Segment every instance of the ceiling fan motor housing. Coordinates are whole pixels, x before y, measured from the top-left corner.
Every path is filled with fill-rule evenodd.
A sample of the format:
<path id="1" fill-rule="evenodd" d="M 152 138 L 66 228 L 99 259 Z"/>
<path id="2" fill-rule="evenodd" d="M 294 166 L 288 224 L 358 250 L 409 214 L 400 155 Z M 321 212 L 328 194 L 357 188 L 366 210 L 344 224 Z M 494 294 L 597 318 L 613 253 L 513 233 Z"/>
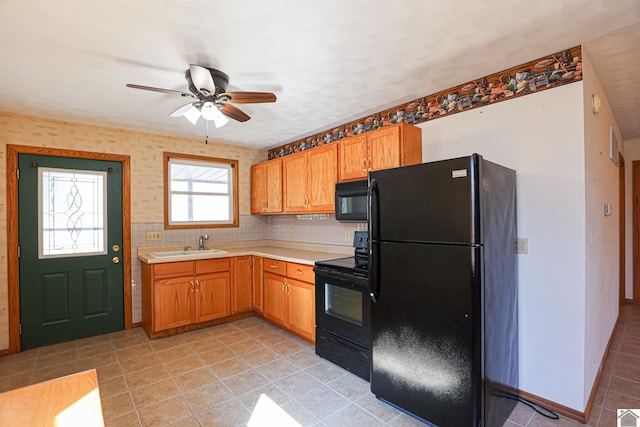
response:
<path id="1" fill-rule="evenodd" d="M 209 97 L 215 97 L 223 92 L 225 94 L 229 79 L 228 75 L 216 69 L 206 67 L 202 67 L 209 71 L 213 79 L 215 86 L 216 94 L 210 94 Z M 190 70 L 188 68 L 185 73 L 185 77 L 188 83 L 189 90 L 199 98 L 202 100 L 204 100 L 208 97 L 201 93 L 199 89 L 195 87 L 191 78 Z"/>

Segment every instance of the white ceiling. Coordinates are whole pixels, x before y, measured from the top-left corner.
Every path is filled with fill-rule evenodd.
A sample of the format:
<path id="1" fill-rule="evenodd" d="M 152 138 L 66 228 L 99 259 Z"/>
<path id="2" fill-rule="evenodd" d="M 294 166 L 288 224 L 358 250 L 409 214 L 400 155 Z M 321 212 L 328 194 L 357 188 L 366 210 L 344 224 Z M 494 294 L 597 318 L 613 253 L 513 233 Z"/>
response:
<path id="1" fill-rule="evenodd" d="M 186 101 L 179 96 L 125 88 L 126 82 L 188 92 L 183 73 L 190 63 L 221 69 L 231 77 L 228 90 L 273 91 L 279 99 L 275 104 L 247 104 L 238 106 L 253 118 L 244 124 L 233 121 L 221 129 L 210 128 L 210 139 L 257 148 L 278 146 L 359 117 L 581 44 L 585 45 L 610 99 L 625 140 L 640 136 L 640 0 L 459 0 L 441 1 L 409 0 L 268 0 L 219 1 L 205 0 L 0 0 L 0 110 L 191 138 L 204 138 L 205 128 L 202 119 L 195 128 L 185 118 L 171 118 L 167 115 Z"/>

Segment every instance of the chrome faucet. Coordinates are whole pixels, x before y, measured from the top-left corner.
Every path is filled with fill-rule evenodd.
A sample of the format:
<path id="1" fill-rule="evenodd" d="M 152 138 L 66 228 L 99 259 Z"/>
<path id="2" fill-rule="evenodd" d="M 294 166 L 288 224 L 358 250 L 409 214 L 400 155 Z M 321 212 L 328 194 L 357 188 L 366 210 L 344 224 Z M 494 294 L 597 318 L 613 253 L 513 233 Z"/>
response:
<path id="1" fill-rule="evenodd" d="M 205 249 L 204 242 L 209 239 L 209 236 L 206 234 L 204 234 L 199 237 L 199 250 L 203 250 Z"/>

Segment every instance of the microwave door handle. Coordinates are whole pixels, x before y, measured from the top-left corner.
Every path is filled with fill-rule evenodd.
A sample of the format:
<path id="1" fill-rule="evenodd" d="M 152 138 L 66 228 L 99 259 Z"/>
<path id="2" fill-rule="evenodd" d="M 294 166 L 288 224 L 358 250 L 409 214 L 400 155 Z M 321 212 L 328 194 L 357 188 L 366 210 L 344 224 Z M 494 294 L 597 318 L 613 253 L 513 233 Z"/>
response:
<path id="1" fill-rule="evenodd" d="M 371 235 L 369 243 L 369 263 L 370 271 L 369 292 L 371 299 L 375 304 L 378 301 L 379 291 L 379 249 L 378 245 L 379 229 L 379 190 L 377 182 L 375 178 L 371 178 L 368 190 L 368 224 Z"/>

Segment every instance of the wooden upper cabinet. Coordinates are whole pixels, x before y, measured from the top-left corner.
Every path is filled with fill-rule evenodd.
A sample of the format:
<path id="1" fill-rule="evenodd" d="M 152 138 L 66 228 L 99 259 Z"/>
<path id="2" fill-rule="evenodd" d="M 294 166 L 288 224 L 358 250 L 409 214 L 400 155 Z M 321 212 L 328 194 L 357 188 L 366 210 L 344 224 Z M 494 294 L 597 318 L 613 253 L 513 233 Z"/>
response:
<path id="1" fill-rule="evenodd" d="M 278 213 L 282 212 L 282 159 L 278 158 L 273 160 L 261 163 L 251 166 L 251 213 L 255 214 Z"/>
<path id="2" fill-rule="evenodd" d="M 422 133 L 421 129 L 406 123 L 400 123 L 395 125 L 382 128 L 352 137 L 346 138 L 340 141 L 340 166 L 339 181 L 346 181 L 366 178 L 369 171 L 422 163 Z"/>
<path id="3" fill-rule="evenodd" d="M 368 149 L 367 162 L 369 170 L 377 170 L 397 167 L 402 166 L 401 157 L 400 128 L 396 126 L 379 129 L 377 132 L 372 132 L 372 135 L 368 136 Z"/>
<path id="4" fill-rule="evenodd" d="M 334 197 L 335 191 L 335 184 L 338 180 L 338 172 L 337 168 L 338 156 L 338 144 L 330 144 L 307 151 L 308 161 L 308 202 L 308 209 L 314 212 L 335 212 L 335 207 Z"/>
<path id="5" fill-rule="evenodd" d="M 300 212 L 305 211 L 307 204 L 307 152 L 296 153 L 282 158 L 282 162 L 284 183 L 283 185 L 284 191 L 284 212 Z"/>
<path id="6" fill-rule="evenodd" d="M 340 170 L 339 176 L 341 181 L 349 180 L 360 179 L 367 174 L 367 139 L 366 135 L 359 135 L 344 139 L 339 142 L 340 146 Z"/>
<path id="7" fill-rule="evenodd" d="M 282 162 L 284 182 L 284 213 L 327 213 L 334 212 L 334 193 L 337 180 L 337 162 L 338 144 L 328 144 L 281 158 Z"/>

